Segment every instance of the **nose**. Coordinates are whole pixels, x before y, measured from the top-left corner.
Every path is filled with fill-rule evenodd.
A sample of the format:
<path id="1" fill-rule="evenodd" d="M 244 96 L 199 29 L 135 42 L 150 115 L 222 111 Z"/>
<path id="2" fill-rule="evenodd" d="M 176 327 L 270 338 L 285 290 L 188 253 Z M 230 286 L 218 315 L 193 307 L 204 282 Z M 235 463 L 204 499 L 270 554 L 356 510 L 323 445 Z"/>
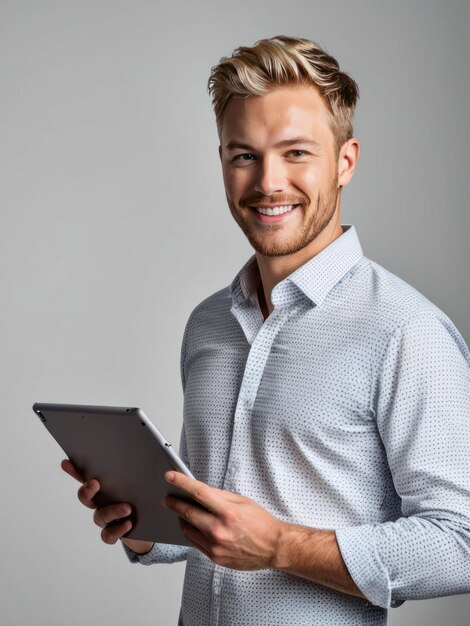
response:
<path id="1" fill-rule="evenodd" d="M 286 186 L 286 179 L 284 166 L 276 155 L 272 155 L 270 156 L 265 156 L 259 160 L 259 165 L 256 169 L 256 177 L 255 190 L 261 194 L 268 196 L 278 192 L 283 192 Z"/>

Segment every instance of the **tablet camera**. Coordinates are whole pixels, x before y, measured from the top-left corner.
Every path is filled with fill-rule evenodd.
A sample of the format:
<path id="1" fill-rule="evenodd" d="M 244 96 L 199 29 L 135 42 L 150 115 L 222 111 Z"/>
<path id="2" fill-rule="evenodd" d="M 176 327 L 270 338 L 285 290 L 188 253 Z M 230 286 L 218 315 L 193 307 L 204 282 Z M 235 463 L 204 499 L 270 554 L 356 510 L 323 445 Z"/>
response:
<path id="1" fill-rule="evenodd" d="M 42 412 L 38 410 L 37 413 L 37 414 L 44 423 L 46 420 L 46 419 L 42 413 Z"/>

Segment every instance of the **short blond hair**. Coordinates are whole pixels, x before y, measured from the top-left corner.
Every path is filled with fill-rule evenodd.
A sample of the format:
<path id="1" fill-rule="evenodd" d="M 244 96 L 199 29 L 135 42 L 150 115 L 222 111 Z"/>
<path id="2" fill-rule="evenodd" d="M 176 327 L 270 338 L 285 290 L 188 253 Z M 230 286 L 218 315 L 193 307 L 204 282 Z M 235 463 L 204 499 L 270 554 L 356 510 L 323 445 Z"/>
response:
<path id="1" fill-rule="evenodd" d="M 241 46 L 234 50 L 231 57 L 222 57 L 217 65 L 211 68 L 211 74 L 207 85 L 216 117 L 217 130 L 220 138 L 224 111 L 231 97 L 246 97 L 250 95 L 264 95 L 275 87 L 291 85 L 312 85 L 318 89 L 326 104 L 334 137 L 337 154 L 345 141 L 353 137 L 352 119 L 359 94 L 358 85 L 348 74 L 340 70 L 338 62 L 318 44 L 310 40 L 281 35 L 267 39 L 261 39 L 252 47 Z"/>

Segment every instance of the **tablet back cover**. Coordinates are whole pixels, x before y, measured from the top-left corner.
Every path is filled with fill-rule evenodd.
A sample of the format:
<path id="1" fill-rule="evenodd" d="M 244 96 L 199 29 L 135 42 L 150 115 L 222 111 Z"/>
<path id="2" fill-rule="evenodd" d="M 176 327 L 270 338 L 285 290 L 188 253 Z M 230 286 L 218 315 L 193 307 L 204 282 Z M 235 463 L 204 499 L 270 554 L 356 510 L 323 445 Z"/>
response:
<path id="1" fill-rule="evenodd" d="M 168 484 L 163 477 L 165 471 L 174 467 L 164 448 L 164 440 L 140 408 L 36 403 L 32 408 L 86 481 L 95 478 L 99 480 L 101 488 L 94 500 L 98 506 L 122 502 L 128 502 L 133 508 L 133 527 L 124 537 L 135 539 L 180 545 L 191 545 L 181 532 L 177 515 L 161 505 L 162 498 L 169 493 L 189 500 L 188 496 L 178 489 Z M 160 435 L 161 441 L 155 436 L 155 431 Z"/>

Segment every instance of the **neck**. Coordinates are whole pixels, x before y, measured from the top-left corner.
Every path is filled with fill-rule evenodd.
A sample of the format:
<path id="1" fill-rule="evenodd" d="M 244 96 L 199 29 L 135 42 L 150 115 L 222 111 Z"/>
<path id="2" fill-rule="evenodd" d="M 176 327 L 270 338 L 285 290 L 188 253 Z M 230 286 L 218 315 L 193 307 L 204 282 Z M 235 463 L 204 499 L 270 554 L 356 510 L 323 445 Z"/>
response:
<path id="1" fill-rule="evenodd" d="M 258 297 L 263 315 L 265 320 L 268 317 L 274 308 L 271 301 L 271 295 L 272 291 L 276 285 L 324 249 L 337 238 L 342 235 L 344 231 L 339 221 L 339 215 L 337 220 L 332 220 L 322 232 L 307 246 L 294 254 L 274 257 L 268 257 L 256 252 L 257 261 L 260 274 L 261 282 L 258 292 Z"/>

